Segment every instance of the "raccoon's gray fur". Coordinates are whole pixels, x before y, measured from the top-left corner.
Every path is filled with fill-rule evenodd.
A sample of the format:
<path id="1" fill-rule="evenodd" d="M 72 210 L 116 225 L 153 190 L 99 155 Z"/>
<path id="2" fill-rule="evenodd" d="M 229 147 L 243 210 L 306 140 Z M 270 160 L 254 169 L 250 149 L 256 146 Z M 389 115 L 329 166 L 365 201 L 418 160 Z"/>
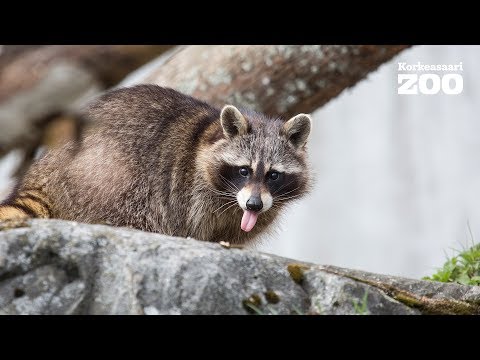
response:
<path id="1" fill-rule="evenodd" d="M 251 111 L 241 111 L 230 105 L 224 107 L 221 111 L 203 102 L 170 89 L 152 85 L 141 85 L 111 91 L 96 99 L 83 112 L 95 125 L 85 133 L 79 144 L 69 144 L 49 152 L 32 166 L 14 198 L 0 208 L 0 219 L 23 216 L 52 217 L 91 223 L 107 223 L 118 226 L 128 226 L 148 231 L 209 241 L 225 241 L 242 244 L 254 238 L 268 228 L 287 202 L 305 195 L 309 187 L 310 179 L 306 158 L 305 144 L 310 131 L 311 121 L 308 115 L 300 114 L 288 121 L 273 119 Z"/>

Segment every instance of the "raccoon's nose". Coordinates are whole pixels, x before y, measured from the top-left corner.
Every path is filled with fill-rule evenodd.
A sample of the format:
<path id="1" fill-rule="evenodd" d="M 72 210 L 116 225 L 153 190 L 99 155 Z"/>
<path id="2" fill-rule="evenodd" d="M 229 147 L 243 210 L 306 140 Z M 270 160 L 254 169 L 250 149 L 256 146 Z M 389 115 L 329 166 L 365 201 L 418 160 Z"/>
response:
<path id="1" fill-rule="evenodd" d="M 263 204 L 261 198 L 258 196 L 253 196 L 249 198 L 246 204 L 247 209 L 250 210 L 255 211 L 259 211 L 263 208 Z"/>

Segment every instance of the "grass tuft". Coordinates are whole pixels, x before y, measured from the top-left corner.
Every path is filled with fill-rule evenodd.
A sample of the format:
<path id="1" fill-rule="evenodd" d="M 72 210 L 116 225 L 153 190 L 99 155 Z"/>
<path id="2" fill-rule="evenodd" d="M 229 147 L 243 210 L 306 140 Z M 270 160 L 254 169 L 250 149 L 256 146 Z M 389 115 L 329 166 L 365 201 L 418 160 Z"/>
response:
<path id="1" fill-rule="evenodd" d="M 363 297 L 360 303 L 359 303 L 358 299 L 353 299 L 353 304 L 354 310 L 356 315 L 367 315 L 369 314 L 368 309 L 368 302 L 367 304 L 368 298 L 368 289 L 366 289 Z"/>
<path id="2" fill-rule="evenodd" d="M 438 269 L 436 273 L 429 277 L 428 276 L 423 278 L 425 280 L 444 282 L 451 282 L 466 285 L 480 285 L 480 244 L 477 244 L 467 248 L 462 251 L 457 251 L 457 255 L 447 259 L 442 268 Z"/>

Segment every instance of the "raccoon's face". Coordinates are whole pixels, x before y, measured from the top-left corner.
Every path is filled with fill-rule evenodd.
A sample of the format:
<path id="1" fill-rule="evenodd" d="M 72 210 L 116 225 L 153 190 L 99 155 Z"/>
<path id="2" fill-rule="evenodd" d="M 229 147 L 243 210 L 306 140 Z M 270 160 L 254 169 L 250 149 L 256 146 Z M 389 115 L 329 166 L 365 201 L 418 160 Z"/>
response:
<path id="1" fill-rule="evenodd" d="M 220 117 L 224 138 L 215 143 L 214 150 L 209 156 L 211 160 L 207 168 L 208 178 L 215 194 L 224 200 L 223 207 L 219 211 L 238 205 L 243 211 L 243 215 L 240 226 L 243 231 L 250 232 L 257 222 L 258 217 L 272 208 L 281 208 L 285 203 L 298 198 L 305 194 L 309 183 L 309 175 L 306 160 L 305 146 L 311 127 L 311 120 L 308 115 L 300 114 L 285 122 L 281 120 L 270 119 L 260 114 L 249 112 L 241 113 L 235 106 L 227 105 L 222 110 Z"/>

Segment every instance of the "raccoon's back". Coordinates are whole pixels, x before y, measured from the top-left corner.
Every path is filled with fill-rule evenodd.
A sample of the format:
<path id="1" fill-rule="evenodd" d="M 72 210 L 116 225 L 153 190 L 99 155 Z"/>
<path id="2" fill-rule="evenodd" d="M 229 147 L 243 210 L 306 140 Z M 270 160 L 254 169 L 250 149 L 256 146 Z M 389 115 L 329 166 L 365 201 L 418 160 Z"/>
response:
<path id="1" fill-rule="evenodd" d="M 94 134 L 97 139 L 115 142 L 119 150 L 123 150 L 139 159 L 154 155 L 161 156 L 166 155 L 172 147 L 181 152 L 184 149 L 194 149 L 205 129 L 219 118 L 220 111 L 206 103 L 183 94 L 171 89 L 149 84 L 113 90 L 100 97 L 87 107 L 85 115 L 95 125 L 89 134 Z"/>
<path id="2" fill-rule="evenodd" d="M 50 152 L 33 167 L 25 179 L 23 189 L 42 187 L 41 190 L 54 205 L 52 212 L 54 217 L 87 222 L 106 221 L 114 225 L 129 226 L 151 231 L 170 232 L 166 227 L 179 227 L 178 223 L 185 222 L 187 204 L 195 175 L 195 154 L 205 130 L 219 119 L 219 111 L 207 104 L 172 90 L 154 85 L 140 85 L 135 87 L 113 90 L 93 101 L 84 111 L 83 116 L 90 120 L 91 127 L 85 132 L 78 147 L 72 144 Z M 175 218 L 167 219 L 164 214 L 175 213 Z"/>

